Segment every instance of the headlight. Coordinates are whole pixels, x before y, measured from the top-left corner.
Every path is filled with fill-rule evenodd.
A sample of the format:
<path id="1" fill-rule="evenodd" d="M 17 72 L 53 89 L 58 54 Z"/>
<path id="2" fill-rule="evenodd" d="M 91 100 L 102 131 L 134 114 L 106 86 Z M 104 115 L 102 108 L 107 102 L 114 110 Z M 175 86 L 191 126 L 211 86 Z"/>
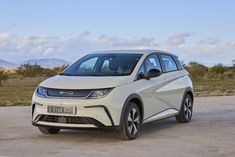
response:
<path id="1" fill-rule="evenodd" d="M 88 98 L 101 98 L 107 96 L 105 95 L 109 95 L 107 94 L 114 88 L 109 88 L 107 89 L 103 89 L 95 90 L 90 94 Z"/>
<path id="2" fill-rule="evenodd" d="M 41 97 L 47 97 L 47 89 L 43 87 L 39 86 L 38 86 L 36 90 L 36 94 Z"/>

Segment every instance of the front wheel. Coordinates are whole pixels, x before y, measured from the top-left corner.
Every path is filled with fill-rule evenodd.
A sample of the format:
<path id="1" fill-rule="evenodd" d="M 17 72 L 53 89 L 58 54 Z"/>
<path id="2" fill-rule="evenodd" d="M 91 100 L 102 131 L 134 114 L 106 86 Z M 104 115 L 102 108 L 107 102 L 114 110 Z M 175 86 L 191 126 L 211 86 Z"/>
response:
<path id="1" fill-rule="evenodd" d="M 39 127 L 37 128 L 44 134 L 57 134 L 60 130 L 61 129 L 53 128 Z"/>
<path id="2" fill-rule="evenodd" d="M 178 123 L 185 123 L 190 122 L 192 117 L 193 111 L 193 99 L 191 95 L 187 94 L 184 97 L 180 111 L 179 115 L 176 116 L 176 119 Z"/>
<path id="3" fill-rule="evenodd" d="M 135 139 L 138 135 L 140 129 L 141 123 L 141 116 L 140 111 L 137 105 L 138 104 L 132 103 L 134 102 L 129 102 L 126 109 L 125 109 L 122 121 L 119 129 L 118 132 L 119 137 L 124 140 L 130 140 Z"/>

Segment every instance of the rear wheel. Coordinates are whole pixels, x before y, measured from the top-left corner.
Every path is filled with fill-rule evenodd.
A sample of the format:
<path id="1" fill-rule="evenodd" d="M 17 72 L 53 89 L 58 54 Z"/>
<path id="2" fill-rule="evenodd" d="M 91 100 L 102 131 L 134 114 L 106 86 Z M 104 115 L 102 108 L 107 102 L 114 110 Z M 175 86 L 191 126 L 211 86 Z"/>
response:
<path id="1" fill-rule="evenodd" d="M 180 111 L 179 115 L 176 116 L 176 119 L 178 123 L 185 123 L 190 122 L 192 117 L 193 111 L 193 100 L 191 95 L 190 94 L 186 94 L 184 97 Z"/>
<path id="2" fill-rule="evenodd" d="M 40 131 L 44 134 L 57 134 L 60 130 L 61 129 L 53 128 L 48 128 L 42 127 L 38 127 Z"/>
<path id="3" fill-rule="evenodd" d="M 141 123 L 141 116 L 140 111 L 137 105 L 138 104 L 132 103 L 134 102 L 129 102 L 126 109 L 125 109 L 123 118 L 119 129 L 118 132 L 119 137 L 124 140 L 130 140 L 135 139 L 138 135 L 140 129 Z"/>

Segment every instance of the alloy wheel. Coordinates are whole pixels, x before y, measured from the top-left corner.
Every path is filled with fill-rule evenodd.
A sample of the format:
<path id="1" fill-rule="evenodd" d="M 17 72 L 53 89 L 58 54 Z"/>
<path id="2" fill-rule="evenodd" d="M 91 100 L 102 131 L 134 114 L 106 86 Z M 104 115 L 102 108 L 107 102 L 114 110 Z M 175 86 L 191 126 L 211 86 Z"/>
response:
<path id="1" fill-rule="evenodd" d="M 190 98 L 191 97 L 187 97 L 185 100 L 184 107 L 184 112 L 186 120 L 190 120 L 192 115 L 192 102 Z"/>
<path id="2" fill-rule="evenodd" d="M 129 113 L 128 116 L 128 130 L 131 135 L 135 136 L 139 129 L 140 121 L 140 116 L 136 109 L 134 108 L 132 108 Z"/>

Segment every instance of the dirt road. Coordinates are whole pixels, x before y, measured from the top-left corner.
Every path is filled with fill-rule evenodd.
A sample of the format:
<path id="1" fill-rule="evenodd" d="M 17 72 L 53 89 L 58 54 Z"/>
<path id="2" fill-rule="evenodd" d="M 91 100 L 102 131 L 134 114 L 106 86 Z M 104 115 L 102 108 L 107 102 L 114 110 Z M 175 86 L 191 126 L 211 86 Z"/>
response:
<path id="1" fill-rule="evenodd" d="M 167 157 L 171 156 L 178 157 L 217 157 L 215 156 L 222 157 L 235 157 L 235 96 L 229 97 L 218 97 L 196 98 L 194 106 L 194 113 L 192 122 L 185 124 L 177 124 L 174 118 L 172 118 L 161 121 L 149 123 L 143 126 L 139 138 L 132 141 L 122 141 L 116 138 L 114 132 L 100 131 L 75 131 L 63 130 L 57 135 L 43 135 L 36 129 L 38 128 L 31 126 L 30 107 L 0 107 L 0 156 L 30 156 L 28 157 L 37 156 L 68 156 L 70 157 L 75 156 L 84 157 L 82 156 L 97 157 L 114 157 L 118 156 L 129 157 Z"/>

